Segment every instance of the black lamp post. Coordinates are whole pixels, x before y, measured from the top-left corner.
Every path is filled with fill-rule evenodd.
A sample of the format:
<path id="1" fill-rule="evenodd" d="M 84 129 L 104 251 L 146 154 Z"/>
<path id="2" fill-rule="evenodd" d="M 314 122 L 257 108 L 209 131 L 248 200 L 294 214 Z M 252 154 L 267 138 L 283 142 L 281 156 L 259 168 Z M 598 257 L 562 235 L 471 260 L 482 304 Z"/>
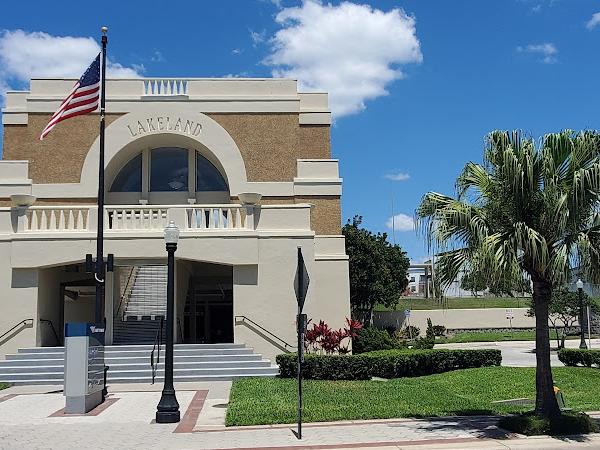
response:
<path id="1" fill-rule="evenodd" d="M 579 348 L 582 349 L 588 349 L 585 340 L 585 328 L 584 324 L 585 322 L 584 318 L 583 291 L 583 283 L 581 279 L 577 280 L 576 284 L 578 291 L 578 295 L 580 314 L 580 321 L 579 319 L 580 327 L 580 336 L 581 338 Z"/>
<path id="2" fill-rule="evenodd" d="M 179 230 L 173 221 L 171 221 L 164 231 L 164 237 L 168 254 L 168 268 L 167 301 L 166 324 L 166 344 L 164 378 L 164 385 L 160 401 L 157 407 L 156 418 L 156 423 L 174 423 L 180 421 L 180 413 L 173 383 L 173 351 L 174 343 L 173 339 L 174 321 L 174 254 L 177 248 L 177 244 L 179 236 Z"/>

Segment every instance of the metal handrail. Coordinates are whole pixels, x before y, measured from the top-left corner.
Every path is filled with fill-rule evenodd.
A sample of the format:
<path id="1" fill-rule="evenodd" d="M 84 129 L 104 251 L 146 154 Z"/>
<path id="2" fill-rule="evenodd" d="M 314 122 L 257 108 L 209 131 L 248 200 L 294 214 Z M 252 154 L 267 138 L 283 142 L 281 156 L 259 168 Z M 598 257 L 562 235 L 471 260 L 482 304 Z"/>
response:
<path id="1" fill-rule="evenodd" d="M 183 336 L 182 332 L 181 321 L 179 317 L 177 317 L 178 329 L 180 339 L 180 343 L 183 343 Z"/>
<path id="2" fill-rule="evenodd" d="M 58 345 L 60 345 L 60 339 L 52 322 L 53 321 L 51 321 L 47 319 L 41 319 L 40 317 L 39 321 L 42 323 L 48 323 L 50 326 L 55 338 L 57 346 Z"/>
<path id="3" fill-rule="evenodd" d="M 20 326 L 22 325 L 26 325 L 28 321 L 29 323 L 30 321 L 30 325 L 33 325 L 34 319 L 30 318 L 31 319 L 25 319 L 19 322 L 7 331 L 1 335 L 0 336 L 0 340 L 1 342 L 3 338 L 9 334 L 14 330 Z"/>
<path id="4" fill-rule="evenodd" d="M 161 316 L 159 328 L 156 335 L 152 351 L 151 352 L 150 358 L 152 373 L 152 384 L 154 384 L 157 368 L 160 361 L 160 349 L 162 345 L 162 337 L 163 323 L 164 319 Z M 154 361 L 154 355 L 156 349 L 157 353 L 156 364 Z"/>
<path id="5" fill-rule="evenodd" d="M 136 268 L 135 266 L 131 268 L 125 287 L 123 294 L 120 299 L 119 304 L 116 311 L 114 315 L 114 318 L 118 316 L 121 309 L 121 307 L 125 298 L 129 295 L 130 295 L 131 291 L 130 290 L 128 295 L 128 289 L 130 286 L 130 282 L 132 278 L 136 278 L 134 276 L 135 270 L 136 272 Z"/>
<path id="6" fill-rule="evenodd" d="M 237 321 L 238 317 L 242 319 L 242 321 L 247 321 L 249 322 L 258 328 L 272 337 L 283 343 L 285 348 L 289 347 L 289 348 L 293 349 L 297 347 L 295 347 L 265 328 L 260 325 L 246 316 L 242 315 L 237 315 L 233 317 L 235 318 L 233 319 Z"/>

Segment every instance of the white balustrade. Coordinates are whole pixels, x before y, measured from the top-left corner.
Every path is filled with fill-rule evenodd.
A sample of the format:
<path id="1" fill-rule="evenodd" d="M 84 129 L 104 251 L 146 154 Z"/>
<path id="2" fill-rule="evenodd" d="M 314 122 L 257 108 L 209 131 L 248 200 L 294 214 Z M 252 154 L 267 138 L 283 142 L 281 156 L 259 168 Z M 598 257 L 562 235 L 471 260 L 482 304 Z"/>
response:
<path id="1" fill-rule="evenodd" d="M 195 205 L 186 208 L 187 229 L 194 230 L 238 230 L 246 228 L 246 221 L 245 208 L 239 205 L 208 205 L 204 206 L 200 205 Z"/>
<path id="2" fill-rule="evenodd" d="M 105 207 L 105 226 L 107 231 L 122 230 L 161 230 L 165 228 L 167 224 L 168 211 L 168 207 L 150 207 L 122 206 L 118 207 Z"/>
<path id="3" fill-rule="evenodd" d="M 27 209 L 23 217 L 22 227 L 19 231 L 29 232 L 66 231 L 88 231 L 89 207 L 68 207 L 58 206 L 56 207 L 34 206 Z"/>
<path id="4" fill-rule="evenodd" d="M 143 83 L 143 95 L 148 96 L 165 96 L 188 95 L 188 79 L 160 79 L 145 79 Z"/>
<path id="5" fill-rule="evenodd" d="M 104 223 L 105 231 L 112 232 L 131 230 L 140 231 L 144 230 L 153 231 L 162 231 L 167 225 L 169 220 L 175 220 L 183 230 L 196 231 L 219 231 L 223 232 L 245 230 L 254 230 L 253 210 L 238 204 L 226 204 L 224 205 L 143 205 L 132 205 L 106 206 L 104 210 Z M 97 222 L 97 206 L 33 206 L 27 208 L 19 214 L 17 232 L 72 232 L 95 231 Z"/>

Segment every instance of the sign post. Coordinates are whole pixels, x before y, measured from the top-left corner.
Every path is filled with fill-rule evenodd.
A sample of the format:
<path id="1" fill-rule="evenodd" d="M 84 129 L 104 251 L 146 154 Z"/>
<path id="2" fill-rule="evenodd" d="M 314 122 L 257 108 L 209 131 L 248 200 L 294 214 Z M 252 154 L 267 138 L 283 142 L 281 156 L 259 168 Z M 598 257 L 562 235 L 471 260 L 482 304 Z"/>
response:
<path id="1" fill-rule="evenodd" d="M 297 248 L 297 270 L 295 282 L 295 290 L 298 308 L 296 321 L 297 325 L 298 344 L 297 351 L 297 370 L 298 392 L 297 419 L 297 430 L 296 435 L 298 439 L 302 439 L 302 409 L 303 405 L 302 390 L 302 365 L 304 361 L 304 336 L 307 324 L 307 315 L 302 313 L 308 287 L 309 283 L 309 278 L 304 261 L 301 248 Z"/>
<path id="2" fill-rule="evenodd" d="M 511 335 L 513 331 L 512 328 L 512 319 L 514 319 L 514 314 L 512 309 L 507 309 L 506 312 L 506 319 L 509 320 L 509 324 L 511 333 Z"/>
<path id="3" fill-rule="evenodd" d="M 409 335 L 409 339 L 412 340 L 412 333 L 410 325 L 410 319 L 411 311 L 410 309 L 406 309 L 405 311 L 404 309 L 404 315 L 406 319 L 407 323 L 407 328 Z"/>

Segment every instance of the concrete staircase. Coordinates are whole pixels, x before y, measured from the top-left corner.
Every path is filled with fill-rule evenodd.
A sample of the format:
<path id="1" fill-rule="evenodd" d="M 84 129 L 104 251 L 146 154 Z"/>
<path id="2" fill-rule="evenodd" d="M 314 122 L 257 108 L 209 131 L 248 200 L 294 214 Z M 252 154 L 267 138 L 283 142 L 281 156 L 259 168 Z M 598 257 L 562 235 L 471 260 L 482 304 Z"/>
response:
<path id="1" fill-rule="evenodd" d="M 154 344 L 161 317 L 166 317 L 167 266 L 139 266 L 137 270 L 123 313 L 118 315 L 114 319 L 114 328 L 113 343 L 118 344 Z"/>
<path id="2" fill-rule="evenodd" d="M 130 318 L 126 321 L 122 321 L 120 317 L 115 317 L 113 324 L 114 329 L 113 340 L 114 344 L 120 345 L 127 344 L 154 344 L 156 337 L 157 331 L 160 325 L 160 318 L 153 319 L 149 318 L 143 318 L 139 320 Z"/>
<path id="3" fill-rule="evenodd" d="M 143 317 L 156 318 L 154 317 L 166 316 L 167 271 L 167 266 L 140 266 L 137 271 L 131 292 L 123 314 L 123 319 L 127 320 L 134 319 L 140 319 Z"/>
<path id="4" fill-rule="evenodd" d="M 174 381 L 196 381 L 229 380 L 236 378 L 262 376 L 276 376 L 280 370 L 244 344 L 176 344 L 174 352 Z M 20 348 L 17 354 L 6 356 L 6 360 L 0 361 L 0 382 L 8 382 L 14 384 L 63 384 L 64 370 L 64 347 Z M 151 345 L 118 345 L 120 346 L 105 346 L 105 363 L 109 366 L 108 383 L 151 383 L 152 373 L 150 362 Z M 161 349 L 160 359 L 155 382 L 162 382 L 164 373 L 164 345 Z"/>

